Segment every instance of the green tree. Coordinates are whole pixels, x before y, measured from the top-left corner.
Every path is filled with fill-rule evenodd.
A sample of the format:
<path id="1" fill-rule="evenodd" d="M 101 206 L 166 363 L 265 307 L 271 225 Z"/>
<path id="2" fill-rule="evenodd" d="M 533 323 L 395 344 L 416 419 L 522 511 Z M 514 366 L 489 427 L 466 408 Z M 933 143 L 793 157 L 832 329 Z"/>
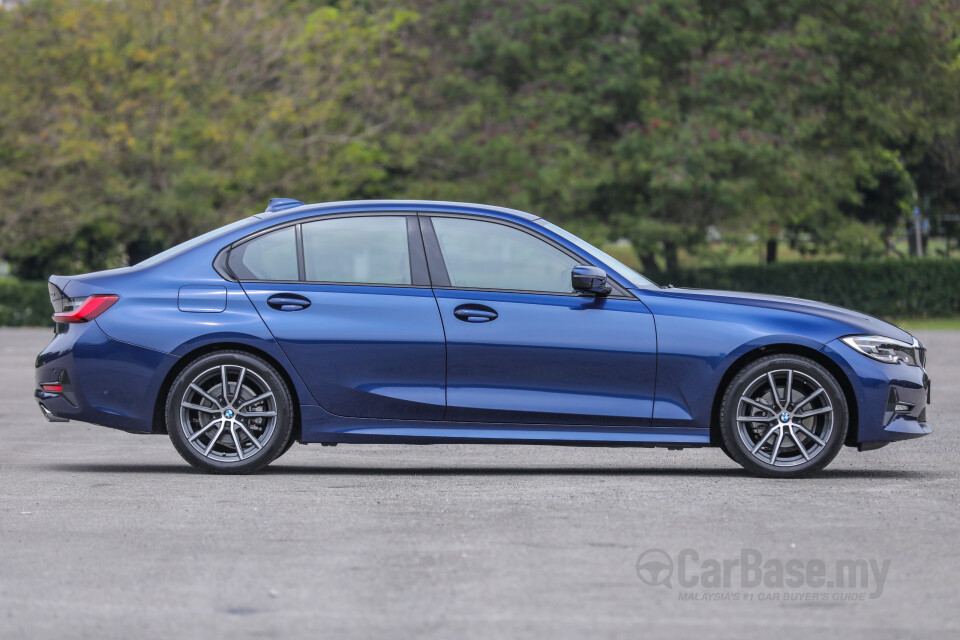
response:
<path id="1" fill-rule="evenodd" d="M 0 55 L 7 69 L 0 77 L 0 192 L 5 206 L 0 216 L 0 253 L 23 278 L 41 278 L 53 271 L 68 273 L 134 262 L 202 231 L 261 209 L 270 196 L 307 194 L 314 199 L 362 198 L 390 192 L 411 161 L 409 123 L 417 115 L 406 88 L 414 82 L 426 51 L 405 36 L 418 14 L 390 5 L 371 8 L 349 2 L 319 7 L 310 2 L 189 2 L 185 0 L 141 0 L 101 1 L 37 0 L 0 12 Z"/>
<path id="2" fill-rule="evenodd" d="M 460 53 L 459 67 L 467 73 L 450 81 L 451 92 L 466 97 L 450 138 L 458 157 L 470 156 L 470 174 L 444 174 L 439 193 L 466 189 L 494 194 L 499 201 L 528 203 L 538 212 L 564 220 L 588 216 L 611 222 L 614 231 L 635 239 L 646 265 L 651 265 L 657 251 L 674 264 L 678 238 L 694 238 L 709 224 L 747 225 L 775 240 L 783 228 L 833 229 L 842 222 L 841 204 L 858 205 L 889 168 L 889 155 L 921 149 L 944 118 L 954 118 L 950 105 L 956 97 L 956 68 L 951 66 L 958 7 L 950 2 L 779 1 L 723 2 L 700 0 L 502 2 L 498 0 L 476 0 L 434 13 L 444 46 Z M 659 242 L 638 241 L 638 234 L 659 233 Z M 829 233 L 817 235 L 826 244 Z"/>
<path id="3" fill-rule="evenodd" d="M 957 80 L 957 4 L 952 0 L 840 0 L 828 4 L 812 0 L 596 0 L 336 1 L 34 0 L 0 11 L 0 171 L 0 254 L 22 278 L 102 268 L 136 261 L 164 247 L 259 209 L 274 195 L 314 200 L 407 196 L 488 202 L 526 209 L 593 234 L 631 238 L 647 268 L 674 266 L 681 248 L 696 247 L 709 225 L 758 233 L 774 250 L 781 235 L 807 238 L 813 247 L 870 255 L 876 244 L 855 242 L 861 232 L 889 238 L 912 187 L 932 211 L 946 212 L 956 201 L 955 171 Z"/>

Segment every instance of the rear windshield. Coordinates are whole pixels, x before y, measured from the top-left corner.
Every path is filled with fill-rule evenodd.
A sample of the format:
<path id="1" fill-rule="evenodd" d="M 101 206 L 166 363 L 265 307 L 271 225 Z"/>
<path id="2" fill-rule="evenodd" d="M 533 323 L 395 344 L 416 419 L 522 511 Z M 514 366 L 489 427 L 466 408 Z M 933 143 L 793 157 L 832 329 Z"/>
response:
<path id="1" fill-rule="evenodd" d="M 248 217 L 218 228 L 184 242 L 155 255 L 140 262 L 135 265 L 137 267 L 147 267 L 171 258 L 213 239 L 226 234 L 232 231 L 254 223 L 260 220 L 254 217 Z"/>

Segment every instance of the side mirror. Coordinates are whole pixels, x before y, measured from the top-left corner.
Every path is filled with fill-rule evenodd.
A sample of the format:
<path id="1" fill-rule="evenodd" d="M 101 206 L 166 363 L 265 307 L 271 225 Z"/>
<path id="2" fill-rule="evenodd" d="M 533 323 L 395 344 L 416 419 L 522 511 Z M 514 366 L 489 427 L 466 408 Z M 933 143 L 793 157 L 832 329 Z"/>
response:
<path id="1" fill-rule="evenodd" d="M 592 295 L 596 297 L 605 297 L 611 293 L 612 288 L 607 282 L 607 274 L 601 269 L 593 266 L 585 265 L 574 266 L 571 275 L 573 289 L 585 295 Z"/>

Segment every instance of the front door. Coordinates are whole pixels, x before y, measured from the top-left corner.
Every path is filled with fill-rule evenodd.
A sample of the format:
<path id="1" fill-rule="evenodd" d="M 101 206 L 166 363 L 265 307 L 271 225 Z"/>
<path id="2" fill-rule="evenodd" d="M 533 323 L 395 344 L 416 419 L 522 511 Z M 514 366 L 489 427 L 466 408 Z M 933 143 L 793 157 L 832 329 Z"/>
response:
<path id="1" fill-rule="evenodd" d="M 643 427 L 651 424 L 656 368 L 656 335 L 652 316 L 643 303 L 623 291 L 606 298 L 583 297 L 571 289 L 571 268 L 587 261 L 521 226 L 470 217 L 424 216 L 422 225 L 439 309 L 446 334 L 447 356 L 447 420 L 543 424 Z"/>
<path id="2" fill-rule="evenodd" d="M 282 228 L 251 240 L 231 252 L 230 265 L 256 309 L 320 405 L 333 414 L 352 417 L 441 420 L 444 412 L 445 354 L 444 335 L 435 299 L 429 285 L 416 216 L 378 214 L 328 217 Z"/>

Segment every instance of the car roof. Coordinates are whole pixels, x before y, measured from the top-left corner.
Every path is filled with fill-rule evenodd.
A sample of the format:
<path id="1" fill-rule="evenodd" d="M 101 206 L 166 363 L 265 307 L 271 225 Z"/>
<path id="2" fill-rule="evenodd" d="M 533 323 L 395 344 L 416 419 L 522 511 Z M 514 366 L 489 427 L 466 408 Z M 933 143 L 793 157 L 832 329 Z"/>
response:
<path id="1" fill-rule="evenodd" d="M 254 217 L 265 220 L 283 217 L 298 217 L 302 215 L 315 215 L 327 213 L 374 211 L 398 211 L 427 212 L 504 214 L 531 221 L 539 219 L 539 216 L 509 208 L 471 203 L 419 200 L 355 200 L 323 203 L 303 204 L 255 214 Z M 288 199 L 282 199 L 291 205 L 297 201 Z"/>

